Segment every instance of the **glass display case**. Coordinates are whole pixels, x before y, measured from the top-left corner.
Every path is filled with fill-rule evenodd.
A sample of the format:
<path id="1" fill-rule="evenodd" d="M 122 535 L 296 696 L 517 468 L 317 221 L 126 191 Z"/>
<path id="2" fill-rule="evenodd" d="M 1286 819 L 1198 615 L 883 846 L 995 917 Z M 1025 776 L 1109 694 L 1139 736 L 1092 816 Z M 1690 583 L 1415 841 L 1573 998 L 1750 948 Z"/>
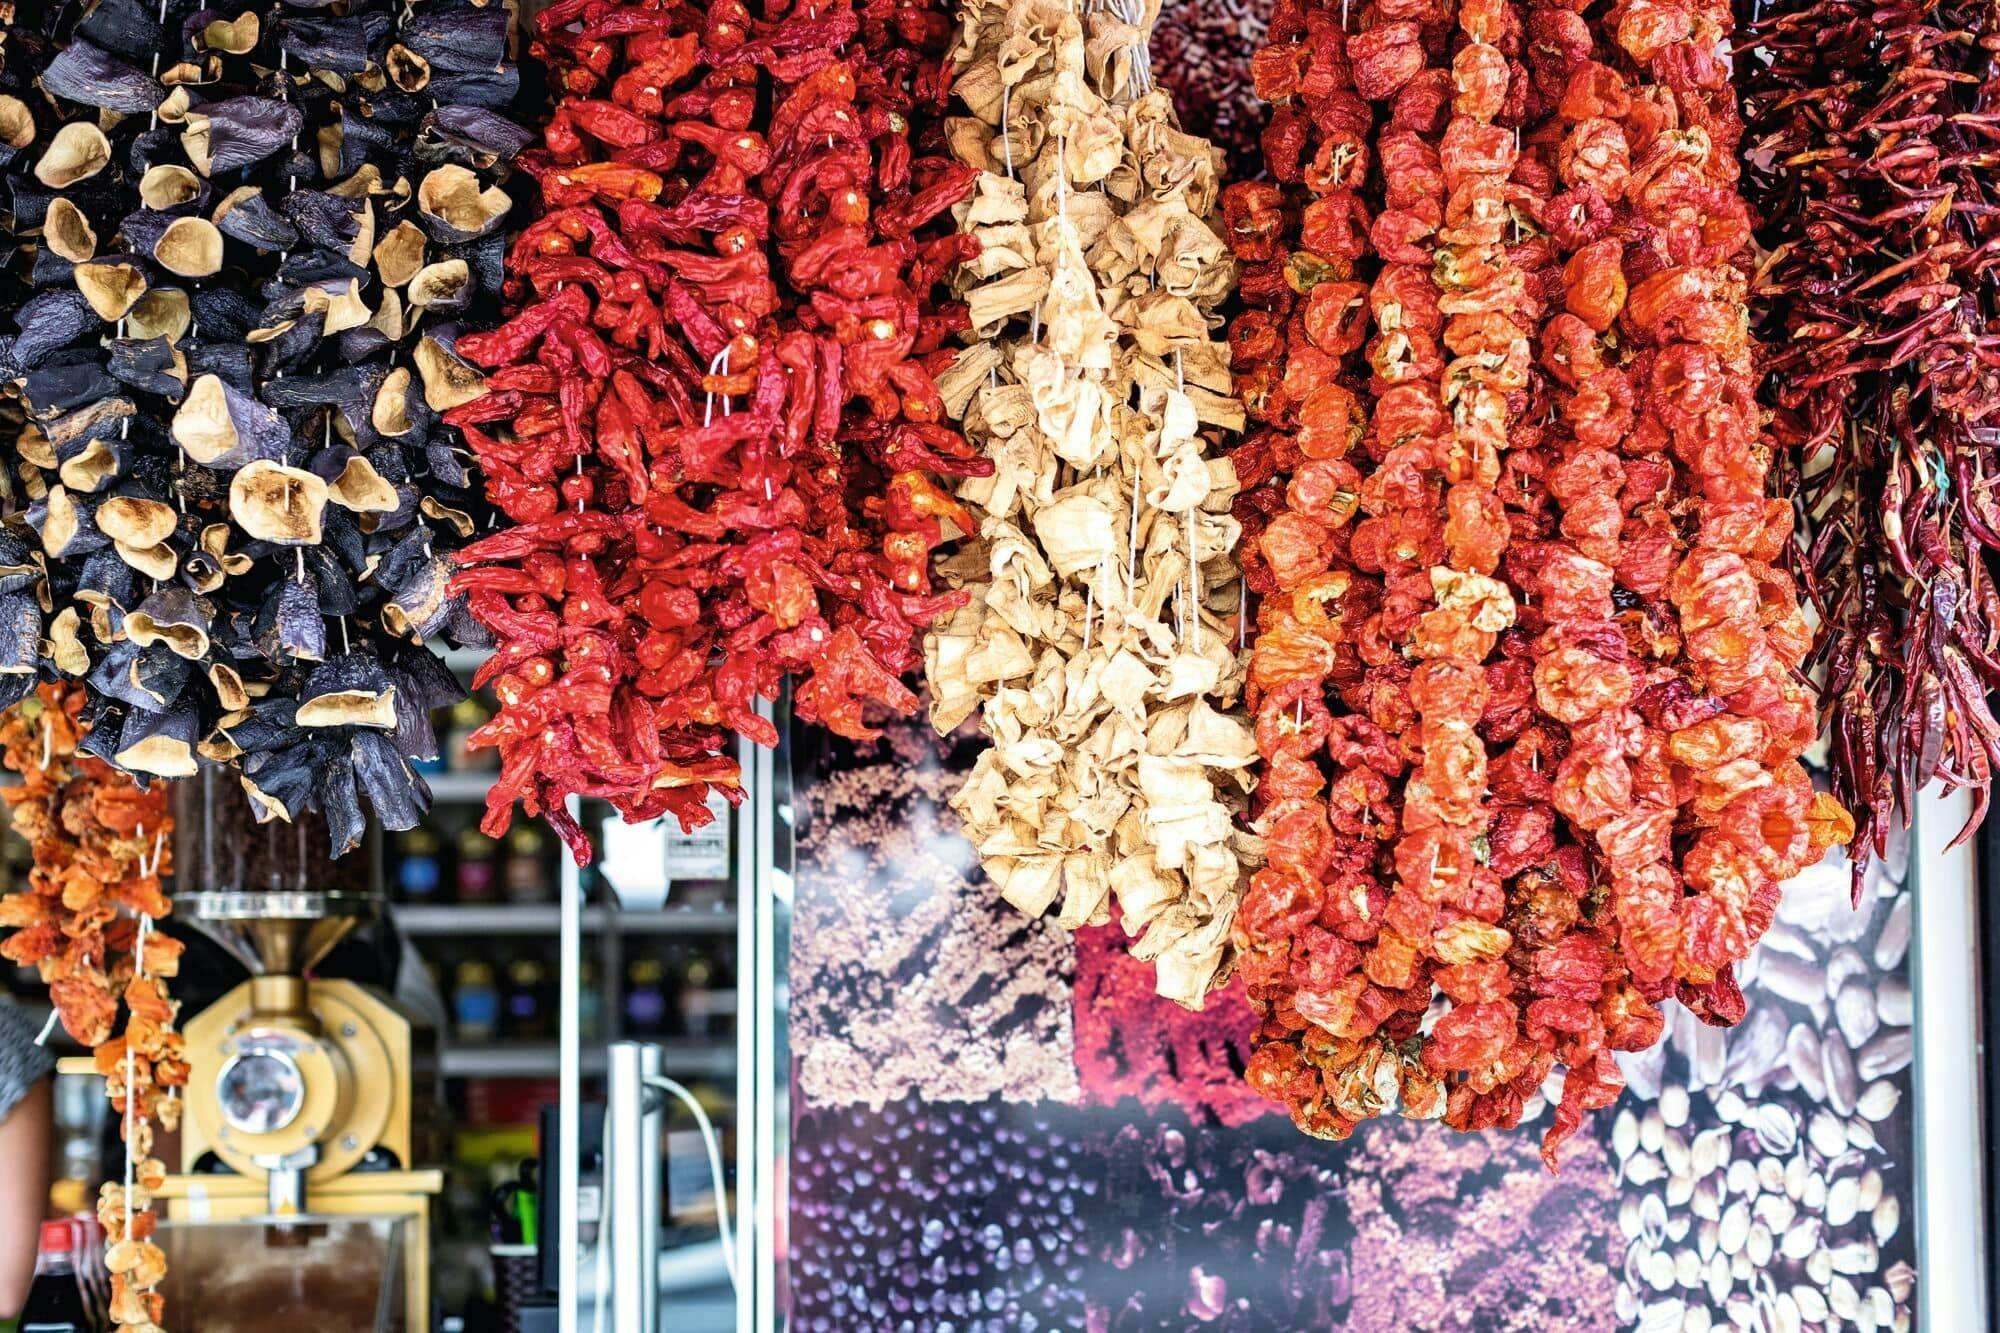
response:
<path id="1" fill-rule="evenodd" d="M 166 1253 L 169 1268 L 162 1290 L 170 1309 L 198 1315 L 198 1327 L 208 1333 L 294 1333 L 300 1329 L 338 1329 L 355 1333 L 409 1333 L 404 1315 L 403 1279 L 407 1218 L 303 1215 L 289 1218 L 236 1221 L 167 1221 L 159 1226 L 156 1239 Z"/>
<path id="2" fill-rule="evenodd" d="M 1460 1135 L 1435 1124 L 1384 1118 L 1336 1144 L 1306 1137 L 1241 1082 L 1253 1017 L 1235 986 L 1194 1014 L 1160 1000 L 1113 924 L 1070 935 L 994 899 L 946 804 L 974 750 L 908 723 L 860 746 L 795 730 L 748 804 L 742 955 L 756 1004 L 740 1040 L 738 1183 L 753 1264 L 738 1329 L 1404 1330 L 1412 1327 L 1938 1329 L 1986 1328 L 1990 1295 L 1979 968 L 1980 858 L 1950 841 L 1968 813 L 1962 799 L 1927 799 L 1914 829 L 1855 884 L 1848 864 L 1831 859 L 1789 883 L 1776 922 L 1740 976 L 1750 1011 L 1735 1028 L 1708 1027 L 1674 1004 L 1662 1044 L 1621 1060 L 1628 1091 L 1565 1145 L 1558 1175 L 1538 1155 L 1559 1084 L 1552 1079 L 1518 1131 Z"/>
<path id="3" fill-rule="evenodd" d="M 1834 858 L 1790 882 L 1772 928 L 1740 975 L 1749 1012 L 1734 1028 L 1708 1027 L 1674 1004 L 1660 1045 L 1620 1060 L 1628 1090 L 1566 1144 L 1556 1173 L 1539 1156 L 1559 1082 L 1550 1080 L 1517 1129 L 1463 1136 L 1431 1123 L 1383 1118 L 1339 1143 L 1307 1138 L 1242 1083 L 1253 1015 L 1234 986 L 1194 1013 L 1160 1000 L 1114 924 L 1074 933 L 1021 916 L 990 893 L 946 803 L 977 748 L 906 722 L 861 745 L 791 727 L 777 751 L 744 750 L 746 801 L 730 812 L 734 947 L 741 996 L 726 1147 L 739 1255 L 734 1293 L 716 1241 L 706 1166 L 690 1150 L 667 1153 L 668 1233 L 658 1261 L 662 1327 L 759 1333 L 779 1329 L 1403 1330 L 1411 1327 L 1957 1329 L 1987 1326 L 1989 1276 L 1979 937 L 1980 857 L 1950 840 L 1965 819 L 1963 801 L 1928 799 L 1915 828 L 1860 878 Z M 584 1247 L 575 1328 L 592 1329 L 602 1269 Z M 578 1079 L 587 1087 L 600 1045 L 579 1039 Z M 581 900 L 566 915 L 587 956 Z"/>

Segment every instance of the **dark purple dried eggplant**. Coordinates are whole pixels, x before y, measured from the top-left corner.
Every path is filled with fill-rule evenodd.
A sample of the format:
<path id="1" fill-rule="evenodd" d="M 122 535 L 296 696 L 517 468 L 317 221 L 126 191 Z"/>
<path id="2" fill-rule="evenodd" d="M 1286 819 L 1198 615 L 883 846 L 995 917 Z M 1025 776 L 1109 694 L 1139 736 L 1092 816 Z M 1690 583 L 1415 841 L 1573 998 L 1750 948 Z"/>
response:
<path id="1" fill-rule="evenodd" d="M 158 17 L 159 5 L 145 0 L 97 0 L 75 27 L 75 36 L 89 41 L 106 50 L 132 53 L 165 51 L 166 36 Z"/>
<path id="2" fill-rule="evenodd" d="M 514 158 L 534 144 L 536 136 L 484 106 L 446 106 L 439 107 L 426 117 L 416 145 L 417 160 L 429 163 L 453 162 L 483 169 Z"/>
<path id="3" fill-rule="evenodd" d="M 279 580 L 267 594 L 255 631 L 255 640 L 264 655 L 275 660 L 320 661 L 328 655 L 325 620 L 321 613 L 317 589 L 305 576 Z"/>
<path id="4" fill-rule="evenodd" d="M 298 228 L 273 206 L 258 186 L 246 185 L 232 192 L 217 205 L 211 219 L 224 235 L 266 251 L 283 251 L 297 245 L 301 239 Z"/>
<path id="5" fill-rule="evenodd" d="M 15 593 L 0 596 L 0 698 L 4 698 L 8 687 L 7 678 L 26 676 L 32 680 L 40 657 L 42 622 L 40 610 L 31 596 Z"/>
<path id="6" fill-rule="evenodd" d="M 304 115 L 294 106 L 272 98 L 245 96 L 203 105 L 188 115 L 183 139 L 194 167 L 210 178 L 250 167 L 288 148 L 304 126 Z"/>
<path id="7" fill-rule="evenodd" d="M 277 411 L 230 385 L 214 374 L 203 374 L 194 383 L 173 419 L 172 436 L 192 461 L 206 467 L 232 471 L 258 461 L 273 461 L 285 458 L 291 442 L 291 428 Z"/>
<path id="8" fill-rule="evenodd" d="M 188 365 L 166 337 L 115 339 L 109 345 L 110 360 L 108 374 L 132 389 L 165 399 L 179 399 L 188 387 Z"/>
<path id="9" fill-rule="evenodd" d="M 27 511 L 27 521 L 41 537 L 43 548 L 52 559 L 69 560 L 110 546 L 110 539 L 99 530 L 95 521 L 96 502 L 90 498 L 72 495 L 64 487 L 57 485 Z"/>
<path id="10" fill-rule="evenodd" d="M 195 746 L 199 736 L 197 709 L 192 701 L 184 701 L 163 712 L 151 713 L 135 708 L 128 712 L 119 735 L 113 762 L 130 772 L 172 778 L 192 776 L 198 769 Z"/>
<path id="11" fill-rule="evenodd" d="M 276 26 L 278 44 L 291 61 L 303 68 L 320 69 L 342 74 L 362 74 L 383 57 L 394 25 L 391 15 L 380 12 L 342 17 L 281 20 Z"/>
<path id="12" fill-rule="evenodd" d="M 413 7 L 412 18 L 399 29 L 396 40 L 426 61 L 434 70 L 460 72 L 500 71 L 505 64 L 510 15 L 501 6 L 454 3 L 435 3 Z"/>
<path id="13" fill-rule="evenodd" d="M 11 377 L 30 371 L 41 365 L 59 350 L 100 327 L 100 319 L 80 291 L 59 289 L 36 296 L 20 309 L 17 318 L 20 329 L 8 349 L 6 373 Z"/>
<path id="14" fill-rule="evenodd" d="M 166 93 L 153 77 L 85 40 L 73 40 L 40 75 L 43 88 L 51 95 L 83 105 L 128 115 L 149 113 L 163 101 Z"/>

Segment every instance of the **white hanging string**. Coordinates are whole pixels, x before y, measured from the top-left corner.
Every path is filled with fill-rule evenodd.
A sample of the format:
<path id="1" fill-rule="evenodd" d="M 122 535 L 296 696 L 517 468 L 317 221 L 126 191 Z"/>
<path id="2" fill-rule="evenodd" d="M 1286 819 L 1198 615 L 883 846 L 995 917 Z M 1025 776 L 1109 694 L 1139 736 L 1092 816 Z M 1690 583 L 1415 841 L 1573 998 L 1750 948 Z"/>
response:
<path id="1" fill-rule="evenodd" d="M 135 1075 L 137 1055 L 131 1040 L 131 1022 L 128 1014 L 127 1037 L 124 1054 L 125 1068 L 125 1102 L 124 1235 L 127 1240 L 132 1239 L 138 1146 L 136 1140 L 136 1104 Z M 152 916 L 141 913 L 134 951 L 135 979 L 145 978 L 145 949 L 153 924 Z M 143 838 L 143 824 L 139 831 Z"/>
<path id="2" fill-rule="evenodd" d="M 1011 83 L 1003 86 L 1000 127 L 1006 173 L 1010 181 L 1015 179 L 1015 168 L 1011 148 L 1010 123 Z"/>

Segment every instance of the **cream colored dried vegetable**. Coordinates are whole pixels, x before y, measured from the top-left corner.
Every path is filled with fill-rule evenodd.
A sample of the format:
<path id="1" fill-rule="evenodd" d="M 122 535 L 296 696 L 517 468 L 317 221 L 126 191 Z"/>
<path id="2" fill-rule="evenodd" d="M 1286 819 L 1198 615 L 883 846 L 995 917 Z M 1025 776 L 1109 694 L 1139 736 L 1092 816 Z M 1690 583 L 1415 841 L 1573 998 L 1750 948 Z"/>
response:
<path id="1" fill-rule="evenodd" d="M 1177 127 L 1166 96 L 1152 88 L 1143 45 L 1154 16 L 1035 0 L 969 4 L 962 13 L 955 85 L 969 113 L 947 127 L 955 153 L 985 174 L 957 217 L 983 248 L 959 275 L 976 339 L 940 384 L 949 408 L 996 466 L 959 490 L 981 528 L 945 565 L 946 578 L 978 596 L 928 638 L 933 723 L 949 732 L 978 709 L 992 745 L 953 802 L 988 872 L 1008 902 L 1071 927 L 1108 922 L 1114 898 L 1136 956 L 1156 962 L 1160 993 L 1195 1008 L 1231 968 L 1230 928 L 1258 845 L 1239 825 L 1257 749 L 1243 710 L 1234 472 L 1217 442 L 1243 425 L 1214 311 L 1234 286 L 1235 263 L 1209 220 L 1216 202 L 1219 153 Z"/>

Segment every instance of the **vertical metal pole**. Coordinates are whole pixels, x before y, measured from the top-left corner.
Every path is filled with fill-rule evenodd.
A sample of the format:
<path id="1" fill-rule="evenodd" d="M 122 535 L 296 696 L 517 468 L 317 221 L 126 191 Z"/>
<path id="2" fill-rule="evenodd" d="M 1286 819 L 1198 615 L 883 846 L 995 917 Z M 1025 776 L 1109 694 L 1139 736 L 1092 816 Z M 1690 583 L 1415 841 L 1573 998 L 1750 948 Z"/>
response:
<path id="1" fill-rule="evenodd" d="M 776 1328 L 776 1241 L 779 1227 L 776 1160 L 778 1089 L 775 1053 L 777 1017 L 775 913 L 774 900 L 776 799 L 775 754 L 761 747 L 757 754 L 758 815 L 755 822 L 757 935 L 755 1006 L 755 1075 L 758 1092 L 754 1125 L 757 1211 L 751 1229 L 756 1313 L 762 1328 Z M 759 714 L 781 726 L 785 724 L 767 701 L 758 701 Z"/>
<path id="2" fill-rule="evenodd" d="M 737 751 L 740 770 L 751 794 L 733 810 L 736 893 L 738 1000 L 734 1158 L 736 1190 L 734 1211 L 738 1258 L 736 1320 L 737 1333 L 759 1333 L 755 1309 L 754 1254 L 760 1216 L 756 1187 L 754 1128 L 761 1100 L 756 1067 L 756 1033 L 761 1023 L 763 996 L 754 989 L 760 872 L 757 862 L 758 805 L 769 796 L 755 778 L 760 747 L 739 736 Z"/>
<path id="3" fill-rule="evenodd" d="M 618 1042 L 609 1047 L 607 1107 L 607 1155 L 605 1173 L 610 1202 L 601 1244 L 610 1244 L 612 1327 L 620 1333 L 657 1333 L 659 1310 L 659 1145 L 660 1111 L 645 1112 L 647 1064 L 658 1073 L 660 1048 L 634 1042 Z"/>
<path id="4" fill-rule="evenodd" d="M 1984 1157 L 1978 1062 L 1967 1057 L 1981 1037 L 1977 947 L 1979 872 L 1974 844 L 1945 850 L 1970 813 L 1970 794 L 1962 790 L 1945 797 L 1929 790 L 1920 799 L 1911 835 L 1910 859 L 1915 933 L 1910 972 L 1915 1006 L 1914 1038 L 1915 1144 L 1917 1171 L 1919 1306 L 1922 1328 L 1940 1332 L 1989 1328 L 1982 1172 L 1975 1167 Z"/>
<path id="5" fill-rule="evenodd" d="M 580 1157 L 581 1081 L 581 1041 L 582 889 L 580 876 L 571 856 L 561 856 L 560 953 L 559 957 L 560 1001 L 559 1031 L 558 1254 L 559 1260 L 558 1333 L 580 1333 L 580 1220 L 578 1216 Z M 571 814 L 576 815 L 578 802 L 571 800 Z"/>
<path id="6" fill-rule="evenodd" d="M 647 1237 L 645 1276 L 648 1295 L 649 1331 L 660 1327 L 659 1301 L 660 1231 L 664 1219 L 663 1194 L 666 1163 L 664 1134 L 667 1116 L 667 1095 L 651 1086 L 650 1081 L 665 1075 L 664 1048 L 657 1043 L 642 1043 L 639 1048 L 639 1072 L 642 1080 L 643 1104 L 646 1108 L 640 1131 L 641 1149 L 644 1154 L 640 1176 L 640 1209 L 646 1219 Z"/>

